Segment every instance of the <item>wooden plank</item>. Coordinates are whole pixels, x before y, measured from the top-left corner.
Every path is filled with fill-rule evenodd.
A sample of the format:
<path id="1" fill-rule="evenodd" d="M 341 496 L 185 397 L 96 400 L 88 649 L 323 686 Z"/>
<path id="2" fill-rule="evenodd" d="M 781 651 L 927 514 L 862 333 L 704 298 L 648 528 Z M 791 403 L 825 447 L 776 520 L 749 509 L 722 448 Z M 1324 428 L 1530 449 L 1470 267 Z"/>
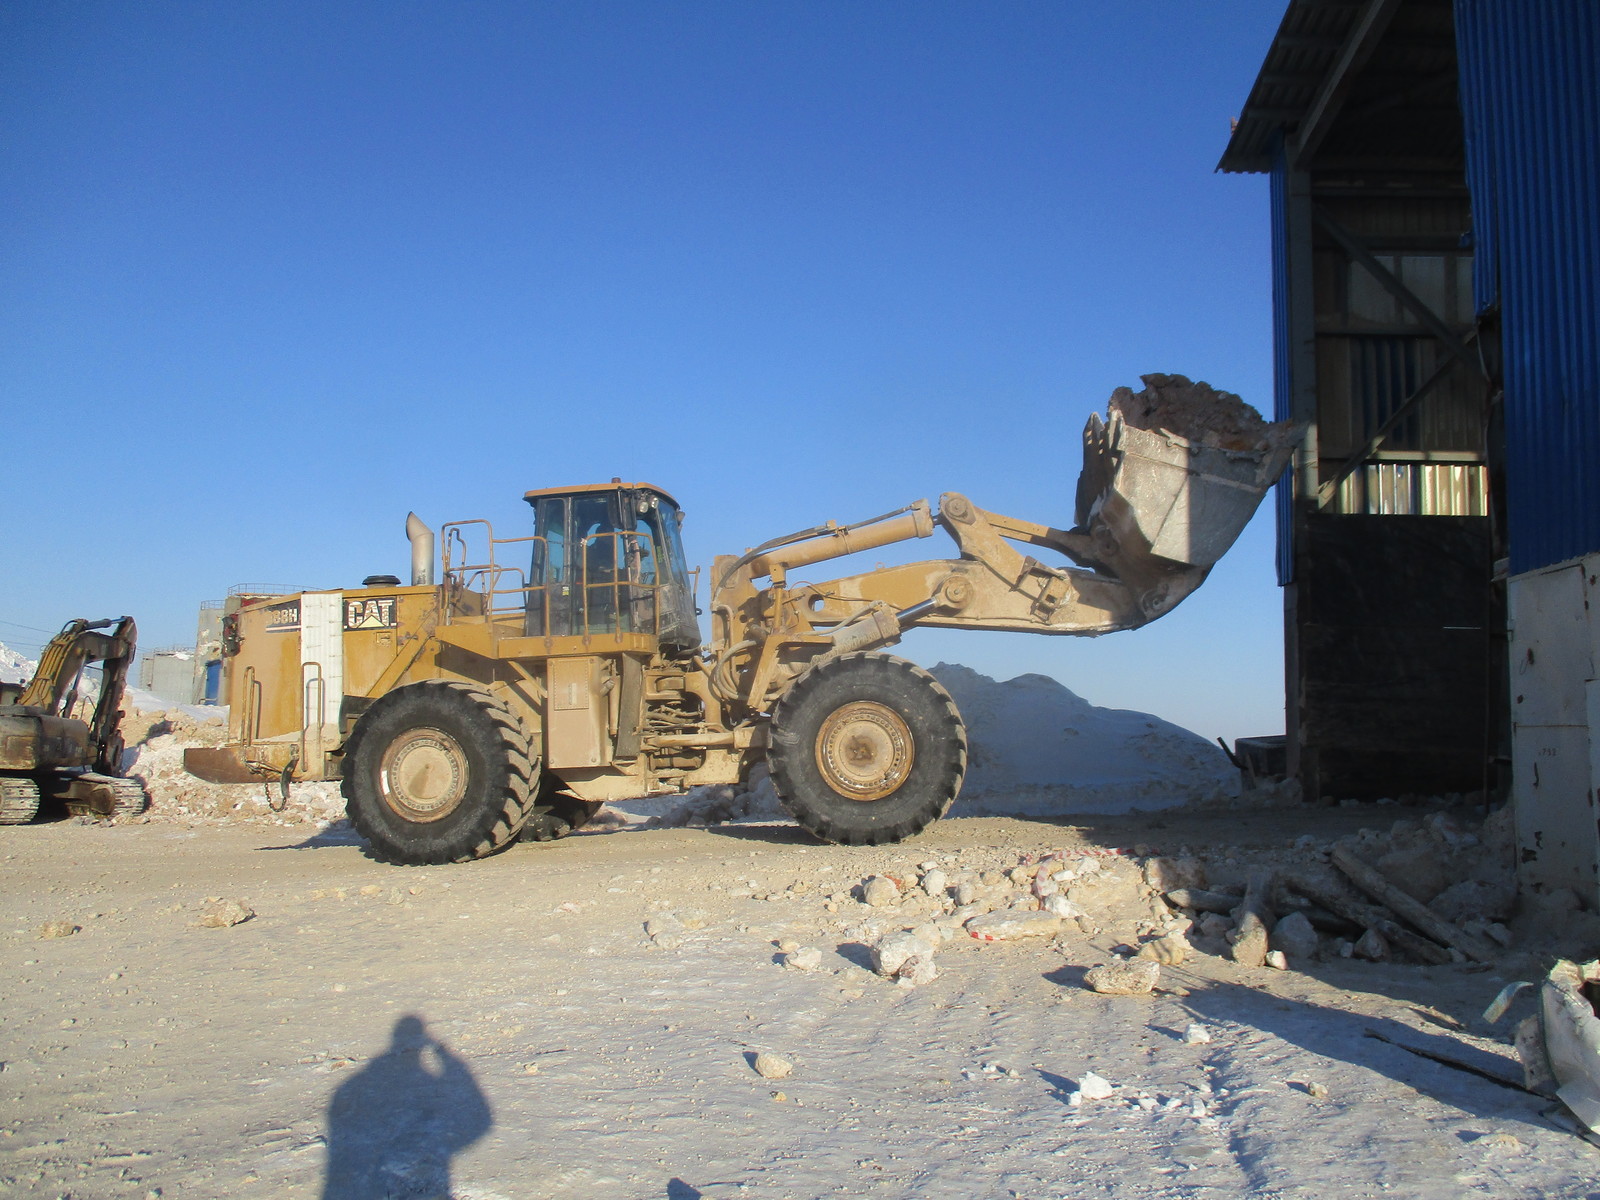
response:
<path id="1" fill-rule="evenodd" d="M 1285 884 L 1289 889 L 1356 924 L 1375 932 L 1395 947 L 1424 962 L 1441 965 L 1452 961 L 1448 950 L 1403 928 L 1382 911 L 1344 895 L 1340 890 L 1323 885 L 1305 875 L 1294 875 L 1286 878 Z"/>
<path id="2" fill-rule="evenodd" d="M 1453 947 L 1475 961 L 1492 962 L 1496 957 L 1495 949 L 1434 913 L 1424 905 L 1388 882 L 1381 874 L 1358 859 L 1345 847 L 1336 845 L 1331 855 L 1332 862 L 1362 890 L 1385 905 L 1397 915 L 1437 942 Z"/>
<path id="3" fill-rule="evenodd" d="M 1234 961 L 1248 967 L 1261 967 L 1270 947 L 1270 932 L 1273 922 L 1271 900 L 1276 881 L 1274 872 L 1269 868 L 1257 868 L 1250 872 L 1244 897 L 1235 910 L 1235 930 L 1229 934 Z"/>

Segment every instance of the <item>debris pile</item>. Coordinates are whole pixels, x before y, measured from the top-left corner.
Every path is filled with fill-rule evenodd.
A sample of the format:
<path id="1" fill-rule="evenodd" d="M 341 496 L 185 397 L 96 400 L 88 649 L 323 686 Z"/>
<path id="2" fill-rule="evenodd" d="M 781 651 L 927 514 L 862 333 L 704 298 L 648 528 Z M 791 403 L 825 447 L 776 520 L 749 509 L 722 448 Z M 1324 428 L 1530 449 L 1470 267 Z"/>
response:
<path id="1" fill-rule="evenodd" d="M 151 800 L 148 818 L 222 821 L 243 818 L 276 820 L 283 823 L 328 822 L 344 818 L 344 803 L 337 783 L 301 783 L 293 785 L 291 801 L 280 814 L 272 811 L 271 804 L 280 800 L 276 781 L 259 784 L 214 784 L 196 778 L 184 771 L 183 754 L 188 747 L 222 745 L 228 737 L 223 720 L 199 720 L 183 711 L 174 709 L 160 712 L 129 712 L 124 715 L 123 734 L 127 747 L 124 757 L 124 775 L 140 780 Z"/>
<path id="2" fill-rule="evenodd" d="M 920 864 L 916 873 L 872 875 L 849 893 L 835 893 L 827 899 L 836 911 L 844 900 L 855 900 L 869 915 L 866 923 L 851 930 L 871 942 L 876 973 L 907 986 L 918 986 L 938 976 L 935 955 L 952 941 L 998 943 L 1039 940 L 1066 952 L 1087 939 L 1105 935 L 1144 956 L 1131 964 L 1112 964 L 1095 976 L 1107 983 L 1095 989 L 1122 994 L 1150 991 L 1158 981 L 1161 963 L 1182 962 L 1188 923 L 1164 903 L 1132 859 L 1124 855 L 1056 852 L 1029 856 L 1004 869 L 980 869 L 961 862 Z"/>
<path id="3" fill-rule="evenodd" d="M 1519 894 L 1515 872 L 1515 844 L 1509 808 L 1500 808 L 1478 824 L 1446 810 L 1396 821 L 1388 831 L 1369 829 L 1325 845 L 1304 837 L 1268 871 L 1241 887 L 1236 863 L 1229 862 L 1222 872 L 1233 879 L 1210 887 L 1191 873 L 1172 878 L 1169 867 L 1147 867 L 1147 877 L 1170 904 L 1193 919 L 1195 948 L 1256 966 L 1280 952 L 1289 965 L 1322 957 L 1429 962 L 1490 961 L 1513 950 L 1543 949 L 1563 953 L 1590 953 L 1600 942 L 1600 915 L 1584 911 L 1578 896 L 1567 889 Z"/>
<path id="4" fill-rule="evenodd" d="M 1232 961 L 1246 968 L 1302 969 L 1314 961 L 1336 958 L 1440 964 L 1496 961 L 1509 953 L 1566 942 L 1600 945 L 1600 917 L 1579 911 L 1575 895 L 1558 893 L 1516 898 L 1508 817 L 1497 811 L 1478 827 L 1462 816 L 1438 812 L 1397 822 L 1387 833 L 1369 830 L 1324 845 L 1305 838 L 1269 864 L 1242 862 L 1226 852 L 1209 860 L 1188 852 L 1160 856 L 1141 846 L 1130 851 L 1056 851 L 985 864 L 980 857 L 993 851 L 969 850 L 869 876 L 850 889 L 823 893 L 800 883 L 767 899 L 820 896 L 844 933 L 872 947 L 872 968 L 881 976 L 914 987 L 938 977 L 937 957 L 952 945 L 1038 941 L 1084 967 L 1083 986 L 1105 995 L 1137 995 L 1163 990 L 1162 971 L 1199 954 Z M 1425 842 L 1456 871 L 1456 882 L 1434 890 L 1427 905 L 1369 863 L 1387 863 L 1389 870 Z M 1564 930 L 1536 929 L 1554 908 L 1562 909 Z M 1413 892 L 1429 890 L 1412 880 Z"/>
<path id="5" fill-rule="evenodd" d="M 1266 422 L 1259 413 L 1236 394 L 1220 391 L 1204 381 L 1192 382 L 1184 375 L 1148 374 L 1140 376 L 1145 388 L 1137 394 L 1127 387 L 1118 387 L 1110 397 L 1109 409 L 1131 427 L 1151 431 L 1163 430 L 1194 442 L 1240 452 L 1270 450 L 1286 439 L 1292 441 L 1298 431 Z"/>

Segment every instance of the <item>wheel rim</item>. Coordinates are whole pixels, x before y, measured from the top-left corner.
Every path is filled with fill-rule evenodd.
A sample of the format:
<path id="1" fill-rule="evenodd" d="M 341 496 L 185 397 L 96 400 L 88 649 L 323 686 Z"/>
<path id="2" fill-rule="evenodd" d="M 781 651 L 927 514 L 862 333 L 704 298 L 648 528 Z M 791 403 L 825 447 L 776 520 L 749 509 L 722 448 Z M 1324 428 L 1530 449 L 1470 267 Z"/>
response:
<path id="1" fill-rule="evenodd" d="M 909 726 L 895 710 L 876 702 L 858 701 L 840 707 L 828 717 L 819 730 L 815 746 L 817 765 L 826 783 L 839 794 L 863 802 L 876 801 L 896 791 L 909 775 L 915 758 L 914 742 Z"/>
<path id="2" fill-rule="evenodd" d="M 389 807 L 406 820 L 421 823 L 441 820 L 457 809 L 466 793 L 469 771 L 465 753 L 460 744 L 448 734 L 433 728 L 419 728 L 408 731 L 396 739 L 385 751 L 379 767 L 379 793 Z"/>

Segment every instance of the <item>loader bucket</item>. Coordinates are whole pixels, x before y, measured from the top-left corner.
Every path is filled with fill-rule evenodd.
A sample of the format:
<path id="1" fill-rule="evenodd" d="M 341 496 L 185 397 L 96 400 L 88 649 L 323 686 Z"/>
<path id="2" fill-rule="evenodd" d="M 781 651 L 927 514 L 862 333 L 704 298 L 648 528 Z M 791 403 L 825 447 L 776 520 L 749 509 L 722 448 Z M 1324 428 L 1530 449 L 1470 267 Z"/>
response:
<path id="1" fill-rule="evenodd" d="M 1078 489 L 1077 527 L 1093 536 L 1109 568 L 1123 578 L 1146 580 L 1207 570 L 1226 553 L 1251 518 L 1265 492 L 1281 475 L 1302 432 L 1295 424 L 1266 422 L 1238 397 L 1177 376 L 1148 375 L 1143 393 L 1121 388 L 1113 395 L 1106 421 L 1093 413 L 1085 430 L 1084 466 Z"/>

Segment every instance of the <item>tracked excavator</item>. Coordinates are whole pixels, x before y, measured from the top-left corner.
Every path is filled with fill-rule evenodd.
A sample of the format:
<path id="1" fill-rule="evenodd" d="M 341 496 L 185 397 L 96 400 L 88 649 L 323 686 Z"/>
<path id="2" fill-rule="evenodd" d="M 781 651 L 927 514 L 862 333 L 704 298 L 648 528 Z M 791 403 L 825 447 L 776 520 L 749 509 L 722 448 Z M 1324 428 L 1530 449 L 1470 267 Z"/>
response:
<path id="1" fill-rule="evenodd" d="M 1165 614 L 1196 589 L 1235 539 L 1287 462 L 1299 430 L 1266 422 L 1236 397 L 1177 376 L 1146 376 L 1144 390 L 1117 389 L 1106 418 L 1090 417 L 1073 525 L 1063 529 L 997 514 L 954 492 L 858 523 L 817 525 L 714 561 L 709 582 L 710 640 L 703 640 L 674 497 L 654 484 L 621 482 L 529 490 L 533 531 L 503 538 L 483 519 L 443 525 L 441 549 L 426 524 L 410 515 L 411 580 L 369 575 L 358 588 L 230 599 L 223 620 L 224 686 L 231 717 L 228 744 L 187 751 L 186 769 L 213 782 L 294 781 L 339 779 L 351 821 L 381 859 L 426 865 L 486 857 L 522 838 L 552 839 L 592 818 L 604 802 L 740 781 L 765 762 L 783 805 L 815 837 L 849 845 L 901 841 L 941 817 L 958 795 L 967 762 L 966 730 L 951 698 L 927 671 L 886 651 L 914 626 L 1088 636 L 1139 627 Z M 939 533 L 955 542 L 955 555 L 808 583 L 800 571 L 859 552 Z"/>
<path id="2" fill-rule="evenodd" d="M 149 805 L 141 782 L 122 777 L 121 703 L 128 670 L 136 651 L 136 626 L 131 616 L 97 621 L 71 619 L 43 650 L 33 677 L 25 684 L 0 684 L 0 825 L 24 824 L 34 819 L 44 798 L 62 799 L 71 813 L 104 817 L 137 814 Z M 89 697 L 84 686 L 84 671 L 97 663 L 102 670 L 97 697 Z M 90 713 L 80 716 L 80 702 L 93 705 Z"/>

